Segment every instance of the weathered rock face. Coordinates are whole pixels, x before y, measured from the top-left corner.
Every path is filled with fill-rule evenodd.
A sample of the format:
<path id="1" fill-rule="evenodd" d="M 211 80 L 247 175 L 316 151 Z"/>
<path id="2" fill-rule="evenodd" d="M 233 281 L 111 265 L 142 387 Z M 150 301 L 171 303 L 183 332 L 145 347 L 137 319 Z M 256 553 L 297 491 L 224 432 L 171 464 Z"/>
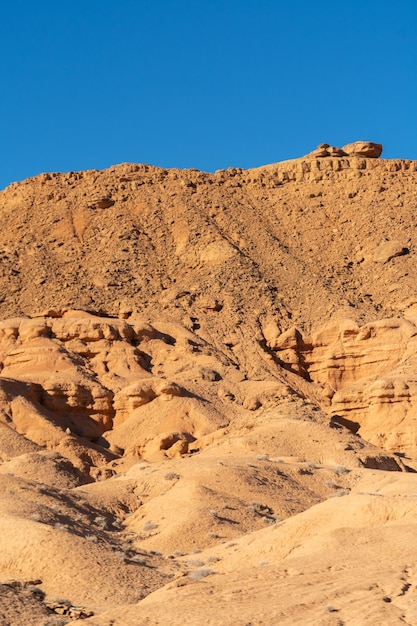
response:
<path id="1" fill-rule="evenodd" d="M 235 339 L 233 344 L 235 355 L 233 359 L 179 324 L 159 323 L 154 326 L 133 315 L 128 319 L 106 318 L 71 310 L 34 318 L 17 318 L 4 321 L 0 326 L 0 361 L 2 365 L 0 384 L 0 455 L 4 462 L 19 454 L 37 453 L 42 448 L 56 452 L 70 460 L 85 479 L 105 478 L 113 473 L 111 462 L 122 457 L 153 460 L 173 459 L 200 449 L 213 442 L 213 433 L 223 431 L 233 420 L 246 419 L 255 412 L 275 411 L 292 400 L 292 413 L 298 397 L 300 417 L 308 396 L 285 380 L 285 372 L 261 350 L 260 358 L 264 360 L 264 380 L 248 380 L 235 361 L 241 349 Z M 340 330 L 335 328 L 314 338 L 308 345 L 301 331 L 294 329 L 277 337 L 278 326 L 271 323 L 267 334 L 269 347 L 276 351 L 284 367 L 334 390 L 344 388 L 340 381 L 343 376 L 346 386 L 375 368 L 371 353 L 380 356 L 372 343 L 368 357 L 351 348 L 352 361 L 337 369 L 341 358 L 332 344 L 339 342 Z M 379 449 L 368 447 L 366 457 L 387 467 L 388 460 L 398 470 L 399 466 Z M 353 450 L 349 463 L 366 463 L 363 450 L 357 450 L 349 444 L 345 449 Z M 394 337 L 388 359 L 401 358 Z M 408 337 L 416 329 L 411 322 L 403 325 L 403 335 Z M 343 331 L 344 335 L 357 332 L 357 326 L 351 322 Z M 322 416 L 316 425 L 328 431 Z M 313 342 L 321 347 L 321 351 L 313 350 Z"/>
<path id="2" fill-rule="evenodd" d="M 126 450 L 139 456 L 144 454 L 149 443 L 151 452 L 173 448 L 166 456 L 188 452 L 188 442 L 228 424 L 228 420 L 219 409 L 222 402 L 218 397 L 218 408 L 189 390 L 190 386 L 195 391 L 195 382 L 201 376 L 202 382 L 209 377 L 216 382 L 223 377 L 205 366 L 214 359 L 203 354 L 194 356 L 199 340 L 183 327 L 174 327 L 176 337 L 158 330 L 139 318 L 124 320 L 97 317 L 80 311 L 63 311 L 60 315 L 55 311 L 52 316 L 6 320 L 0 324 L 0 359 L 2 376 L 0 380 L 1 423 L 39 445 L 61 451 L 66 450 L 71 458 L 71 441 L 85 447 L 84 456 L 98 466 L 107 463 L 106 447 L 110 446 L 117 454 Z M 164 376 L 181 372 L 186 388 Z M 216 371 L 235 367 L 223 357 L 215 366 Z M 104 447 L 99 454 L 94 454 L 94 445 L 98 442 Z M 101 436 L 108 432 L 108 443 Z M 193 379 L 187 381 L 189 370 Z"/>
<path id="3" fill-rule="evenodd" d="M 417 365 L 417 328 L 413 319 L 386 319 L 360 326 L 349 319 L 309 335 L 303 335 L 300 329 L 293 328 L 282 334 L 269 334 L 268 344 L 276 353 L 283 366 L 321 387 L 323 404 L 331 415 L 341 416 L 345 424 L 359 425 L 358 432 L 366 439 L 390 451 L 404 452 L 413 456 L 417 455 L 417 377 L 415 373 Z"/>
<path id="4" fill-rule="evenodd" d="M 417 448 L 417 377 L 411 373 L 407 375 L 400 375 L 395 369 L 383 376 L 367 378 L 335 393 L 331 405 L 332 413 L 360 421 L 361 425 L 359 432 L 365 439 L 394 452 L 400 452 L 409 456 L 415 456 Z"/>

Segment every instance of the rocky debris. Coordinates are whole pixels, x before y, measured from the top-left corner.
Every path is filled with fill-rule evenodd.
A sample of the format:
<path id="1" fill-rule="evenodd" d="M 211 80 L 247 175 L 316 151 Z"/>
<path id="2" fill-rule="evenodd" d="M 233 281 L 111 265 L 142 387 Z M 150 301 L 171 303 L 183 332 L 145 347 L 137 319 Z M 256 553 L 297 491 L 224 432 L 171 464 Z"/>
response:
<path id="1" fill-rule="evenodd" d="M 94 612 L 86 609 L 85 607 L 73 606 L 70 601 L 64 601 L 46 602 L 46 606 L 51 613 L 52 614 L 66 616 L 72 620 L 79 619 L 85 619 L 93 616 Z"/>
<path id="2" fill-rule="evenodd" d="M 50 602 L 45 600 L 45 593 L 37 586 L 43 583 L 40 579 L 29 580 L 25 579 L 7 579 L 0 582 L 0 586 L 9 587 L 18 590 L 25 591 L 35 597 L 43 603 L 49 613 L 59 615 L 66 616 L 73 620 L 78 619 L 85 619 L 94 615 L 94 611 L 88 611 L 85 607 L 73 606 L 69 600 L 61 600 Z"/>
<path id="3" fill-rule="evenodd" d="M 32 581 L 9 580 L 4 583 L 0 583 L 0 622 L 1 626 L 21 625 L 30 626 L 37 626 L 49 623 L 48 618 L 50 614 L 43 600 L 44 594 L 39 588 L 32 585 Z"/>
<path id="4" fill-rule="evenodd" d="M 0 585 L 11 587 L 17 589 L 25 589 L 32 588 L 41 584 L 42 584 L 42 580 L 38 579 L 4 579 L 0 581 Z"/>

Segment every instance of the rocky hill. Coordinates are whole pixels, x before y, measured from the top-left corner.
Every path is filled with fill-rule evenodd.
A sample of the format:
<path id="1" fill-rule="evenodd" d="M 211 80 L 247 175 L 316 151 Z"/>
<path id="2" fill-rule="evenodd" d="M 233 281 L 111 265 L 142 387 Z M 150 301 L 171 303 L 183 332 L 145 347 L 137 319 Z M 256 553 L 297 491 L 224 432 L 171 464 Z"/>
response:
<path id="1" fill-rule="evenodd" d="M 412 592 L 417 581 L 413 558 L 417 454 L 416 381 L 417 292 L 414 279 L 417 162 L 376 158 L 381 150 L 363 143 L 336 148 L 323 144 L 307 157 L 250 170 L 228 169 L 211 174 L 193 170 L 168 170 L 146 165 L 123 164 L 106 170 L 43 175 L 11 185 L 0 194 L 0 455 L 2 542 L 0 624 L 54 624 L 68 620 L 98 626 L 140 624 L 332 624 L 417 623 Z"/>

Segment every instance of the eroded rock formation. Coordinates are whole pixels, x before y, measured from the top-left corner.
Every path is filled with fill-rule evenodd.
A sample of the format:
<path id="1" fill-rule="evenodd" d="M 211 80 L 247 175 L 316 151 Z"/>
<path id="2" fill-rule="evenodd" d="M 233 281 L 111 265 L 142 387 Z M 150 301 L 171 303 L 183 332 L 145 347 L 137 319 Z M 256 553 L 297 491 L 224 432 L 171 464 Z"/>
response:
<path id="1" fill-rule="evenodd" d="M 413 456 L 417 455 L 417 423 L 415 418 L 417 399 L 417 378 L 415 373 L 417 364 L 417 336 L 416 317 L 411 314 L 409 318 L 385 319 L 360 326 L 351 320 L 345 320 L 306 336 L 296 327 L 276 336 L 268 335 L 268 345 L 274 350 L 283 366 L 318 385 L 322 391 L 323 405 L 330 414 L 340 416 L 349 422 L 359 425 L 358 432 L 366 439 L 389 450 L 405 453 Z"/>
<path id="2" fill-rule="evenodd" d="M 232 168 L 213 173 L 124 164 L 107 170 L 45 175 L 12 185 L 0 194 L 0 459 L 1 612 L 11 624 L 14 615 L 35 626 L 52 611 L 99 625 L 136 623 L 138 618 L 152 623 L 200 623 L 202 614 L 210 624 L 328 622 L 362 623 L 364 601 L 372 614 L 372 623 L 413 623 L 414 556 L 417 432 L 415 423 L 417 307 L 414 233 L 417 162 L 377 159 L 380 145 L 358 141 L 341 149 L 324 145 L 307 157 L 247 170 Z M 38 590 L 7 586 L 9 581 L 40 581 Z M 335 607 L 325 608 L 331 594 Z M 271 612 L 270 597 L 278 599 Z"/>
<path id="3" fill-rule="evenodd" d="M 382 152 L 382 146 L 383 145 L 367 141 L 356 141 L 339 148 L 335 146 L 331 146 L 326 143 L 320 144 L 317 148 L 307 155 L 309 157 L 319 158 L 328 157 L 336 157 L 353 156 L 369 158 L 377 158 L 381 156 Z"/>

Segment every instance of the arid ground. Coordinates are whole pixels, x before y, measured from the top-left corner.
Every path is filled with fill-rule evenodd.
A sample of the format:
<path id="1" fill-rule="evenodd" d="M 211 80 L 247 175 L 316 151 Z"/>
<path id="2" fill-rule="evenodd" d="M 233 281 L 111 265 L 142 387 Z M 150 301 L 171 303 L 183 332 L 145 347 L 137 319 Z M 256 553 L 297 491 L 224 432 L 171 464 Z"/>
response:
<path id="1" fill-rule="evenodd" d="M 329 152 L 322 148 L 305 157 L 249 170 L 231 169 L 210 173 L 125 164 L 100 171 L 43 174 L 10 186 L 0 193 L 0 626 L 61 626 L 68 623 L 90 626 L 294 626 L 417 625 L 417 162 Z"/>

